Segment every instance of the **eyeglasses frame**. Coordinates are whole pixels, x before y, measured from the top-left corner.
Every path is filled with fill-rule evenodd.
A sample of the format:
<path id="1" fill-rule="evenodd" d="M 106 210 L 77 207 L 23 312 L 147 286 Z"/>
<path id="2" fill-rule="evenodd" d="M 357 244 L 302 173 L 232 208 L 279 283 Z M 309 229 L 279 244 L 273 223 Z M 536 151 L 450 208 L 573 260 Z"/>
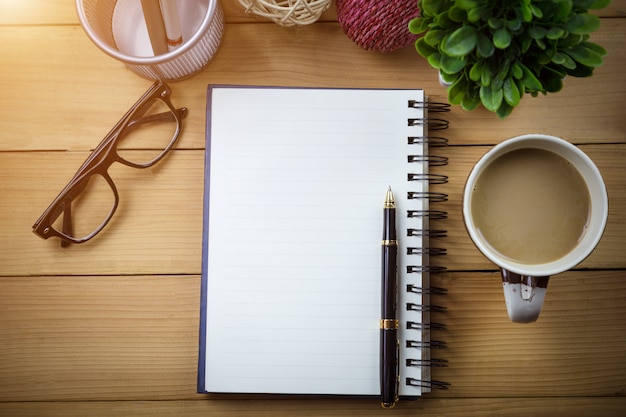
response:
<path id="1" fill-rule="evenodd" d="M 153 166 L 162 159 L 173 147 L 178 140 L 182 129 L 182 120 L 187 114 L 187 108 L 183 107 L 176 109 L 171 102 L 171 88 L 161 80 L 157 80 L 124 115 L 109 132 L 87 158 L 68 183 L 35 223 L 32 231 L 44 239 L 55 236 L 61 238 L 61 246 L 66 247 L 70 245 L 83 243 L 93 238 L 109 223 L 119 204 L 119 196 L 116 185 L 108 172 L 109 167 L 116 162 L 134 168 L 144 169 Z M 89 178 L 94 175 L 101 175 L 107 182 L 111 188 L 115 198 L 114 203 L 107 217 L 93 232 L 82 238 L 71 237 L 71 204 L 84 189 Z M 170 119 L 173 115 L 176 123 L 176 129 L 171 140 L 161 153 L 154 159 L 146 163 L 135 163 L 122 158 L 117 152 L 117 146 L 127 131 L 146 123 Z M 170 111 L 153 115 L 134 118 L 135 114 L 141 114 L 145 106 L 152 105 L 153 101 L 159 99 L 168 106 Z M 61 232 L 57 231 L 52 225 L 57 219 L 63 212 L 63 228 Z"/>

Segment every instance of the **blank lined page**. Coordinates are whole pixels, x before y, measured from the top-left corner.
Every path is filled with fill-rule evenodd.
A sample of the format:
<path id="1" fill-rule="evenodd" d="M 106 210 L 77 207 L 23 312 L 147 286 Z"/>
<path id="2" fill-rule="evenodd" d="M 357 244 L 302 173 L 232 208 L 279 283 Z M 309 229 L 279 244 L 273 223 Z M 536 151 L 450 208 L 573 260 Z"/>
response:
<path id="1" fill-rule="evenodd" d="M 204 387 L 207 392 L 228 393 L 342 394 L 379 395 L 379 341 L 382 217 L 385 192 L 391 186 L 398 202 L 398 229 L 401 243 L 409 226 L 405 215 L 409 202 L 406 198 L 408 191 L 421 191 L 421 184 L 407 181 L 408 172 L 422 173 L 422 164 L 409 164 L 407 156 L 416 151 L 406 143 L 409 136 L 420 136 L 422 128 L 408 125 L 407 119 L 423 116 L 421 110 L 408 107 L 408 100 L 424 101 L 422 90 L 366 90 L 271 88 L 211 86 L 207 106 L 207 161 L 203 300 L 206 310 L 201 346 L 204 363 Z M 400 259 L 399 271 L 405 269 L 407 259 Z"/>

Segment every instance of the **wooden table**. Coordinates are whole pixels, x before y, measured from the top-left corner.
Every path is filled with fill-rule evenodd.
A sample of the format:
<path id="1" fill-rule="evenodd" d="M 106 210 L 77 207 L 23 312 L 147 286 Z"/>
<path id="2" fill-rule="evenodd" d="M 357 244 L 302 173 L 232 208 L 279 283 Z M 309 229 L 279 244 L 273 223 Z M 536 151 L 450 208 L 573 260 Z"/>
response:
<path id="1" fill-rule="evenodd" d="M 63 249 L 54 241 L 39 240 L 30 227 L 98 142 L 150 84 L 98 50 L 80 29 L 72 0 L 0 1 L 0 89 L 2 96 L 0 123 L 0 416 L 121 416 L 378 415 L 383 413 L 375 399 L 314 399 L 212 400 L 195 393 L 200 285 L 205 105 L 206 84 L 221 83 L 334 87 L 423 87 L 432 98 L 446 98 L 434 72 L 411 47 L 387 55 L 362 50 L 343 34 L 333 8 L 314 25 L 289 29 L 245 16 L 237 0 L 223 0 L 228 22 L 220 52 L 206 70 L 192 78 L 172 84 L 174 104 L 190 108 L 178 146 L 164 162 L 149 170 L 115 169 L 112 173 L 120 191 L 121 206 L 106 231 L 89 243 Z M 626 269 L 626 0 L 616 0 L 602 12 L 602 28 L 591 38 L 609 50 L 605 65 L 590 79 L 567 78 L 562 93 L 536 98 L 526 97 L 506 122 L 481 109 L 469 113 L 455 107 L 450 114 L 449 147 L 440 151 L 451 159 L 445 170 L 451 181 L 438 189 L 449 194 L 449 220 L 435 227 L 448 229 L 448 237 L 436 244 L 448 247 L 448 255 L 439 261 L 449 272 L 433 276 L 434 285 L 449 288 L 449 294 L 438 301 L 449 309 L 435 318 L 449 325 L 439 336 L 448 342 L 449 368 L 435 368 L 433 378 L 451 382 L 450 390 L 435 392 L 417 402 L 403 402 L 388 415 L 453 416 L 520 415 L 624 415 L 626 409 Z M 494 144 L 506 138 L 530 132 L 553 134 L 577 144 L 595 160 L 605 178 L 610 198 L 610 213 L 605 236 L 593 254 L 574 270 L 552 278 L 540 321 L 529 325 L 512 324 L 507 317 L 498 272 L 471 244 L 462 225 L 460 205 L 463 183 L 473 163 Z"/>

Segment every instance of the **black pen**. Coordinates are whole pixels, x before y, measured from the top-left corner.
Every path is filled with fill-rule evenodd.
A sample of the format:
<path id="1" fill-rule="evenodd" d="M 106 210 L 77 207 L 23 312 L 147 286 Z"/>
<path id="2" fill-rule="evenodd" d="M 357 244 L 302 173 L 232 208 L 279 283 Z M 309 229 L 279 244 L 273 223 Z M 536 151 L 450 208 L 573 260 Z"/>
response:
<path id="1" fill-rule="evenodd" d="M 397 259 L 398 247 L 395 222 L 396 212 L 395 202 L 391 187 L 387 190 L 384 208 L 384 216 L 382 246 L 382 275 L 380 338 L 380 369 L 381 403 L 384 408 L 394 407 L 398 399 L 399 361 L 398 320 L 396 316 L 397 294 Z"/>

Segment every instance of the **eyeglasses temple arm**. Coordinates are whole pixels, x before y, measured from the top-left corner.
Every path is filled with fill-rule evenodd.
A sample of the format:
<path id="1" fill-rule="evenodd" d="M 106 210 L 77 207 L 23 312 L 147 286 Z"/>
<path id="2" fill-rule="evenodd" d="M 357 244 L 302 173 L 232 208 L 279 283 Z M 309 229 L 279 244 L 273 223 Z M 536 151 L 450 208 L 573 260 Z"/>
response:
<path id="1" fill-rule="evenodd" d="M 63 217 L 62 234 L 69 236 L 73 236 L 73 229 L 71 209 L 71 201 L 65 208 L 63 213 Z M 65 240 L 66 239 L 61 239 L 61 247 L 66 247 L 70 246 L 70 242 Z"/>
<path id="2" fill-rule="evenodd" d="M 71 179 L 75 179 L 78 173 L 83 171 L 84 168 L 93 160 L 94 156 L 98 154 L 98 151 L 107 146 L 118 136 L 120 132 L 119 130 L 121 122 L 115 126 L 92 152 L 92 153 L 78 170 L 74 177 Z M 126 125 L 127 128 L 132 129 L 147 123 L 169 121 L 173 119 L 173 115 L 172 112 L 164 112 L 158 114 L 147 116 L 132 120 Z M 185 106 L 175 110 L 177 115 L 181 120 L 187 116 L 188 110 Z"/>
<path id="3" fill-rule="evenodd" d="M 142 124 L 149 123 L 157 122 L 170 121 L 174 118 L 172 112 L 165 112 L 161 113 L 142 117 L 138 119 L 132 120 L 127 124 L 127 128 L 133 128 L 141 126 Z M 182 108 L 175 109 L 176 115 L 181 119 L 186 118 L 188 110 L 186 107 L 180 107 Z"/>
<path id="4" fill-rule="evenodd" d="M 94 149 L 89 157 L 88 157 L 77 171 L 70 181 L 70 183 L 79 176 L 81 172 L 85 169 L 99 152 L 103 148 L 109 145 L 119 134 L 126 121 L 141 104 L 145 104 L 146 97 L 149 97 L 164 84 L 160 81 L 156 81 L 144 94 L 124 115 L 115 125 L 98 145 Z M 132 121 L 126 125 L 131 125 Z"/>
<path id="5" fill-rule="evenodd" d="M 119 129 L 122 124 L 122 122 L 127 116 L 126 114 L 98 145 L 92 152 L 90 156 L 87 158 L 68 183 L 69 186 L 85 169 L 99 152 L 103 148 L 107 146 L 119 135 L 120 131 Z M 172 112 L 164 112 L 158 114 L 147 116 L 132 120 L 126 125 L 127 128 L 132 129 L 140 126 L 146 123 L 168 121 L 172 120 L 173 116 Z M 175 110 L 177 115 L 181 120 L 187 116 L 188 110 L 185 106 Z"/>

